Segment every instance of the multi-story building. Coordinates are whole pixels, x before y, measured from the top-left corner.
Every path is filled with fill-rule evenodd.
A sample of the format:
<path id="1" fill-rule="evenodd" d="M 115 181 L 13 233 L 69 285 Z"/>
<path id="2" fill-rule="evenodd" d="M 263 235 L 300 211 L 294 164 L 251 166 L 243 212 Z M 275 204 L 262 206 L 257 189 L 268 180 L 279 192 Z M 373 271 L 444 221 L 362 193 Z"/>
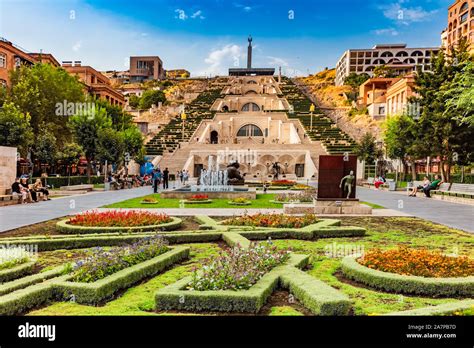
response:
<path id="1" fill-rule="evenodd" d="M 23 49 L 7 40 L 3 38 L 0 38 L 0 85 L 6 86 L 10 86 L 10 72 L 22 65 L 31 66 L 39 62 L 51 64 L 55 66 L 59 66 L 59 64 L 55 58 L 51 54 L 45 53 L 28 53 Z"/>
<path id="2" fill-rule="evenodd" d="M 146 80 L 159 80 L 165 78 L 165 71 L 163 68 L 163 63 L 161 59 L 157 56 L 137 56 L 133 57 L 130 57 L 130 82 L 142 82 Z"/>
<path id="3" fill-rule="evenodd" d="M 425 48 L 407 48 L 407 44 L 379 44 L 370 49 L 351 49 L 346 51 L 339 60 L 336 66 L 336 78 L 335 82 L 337 86 L 343 85 L 346 77 L 353 73 L 359 74 L 366 73 L 373 78 L 373 73 L 376 67 L 381 66 L 385 66 L 393 70 L 395 74 L 400 75 L 408 74 L 415 71 L 420 67 L 422 71 L 430 71 L 431 65 L 431 56 L 439 52 L 439 48 L 435 47 Z"/>
<path id="4" fill-rule="evenodd" d="M 415 80 L 414 75 L 410 75 L 400 78 L 372 78 L 368 80 L 360 86 L 358 105 L 368 108 L 368 114 L 375 119 L 383 119 L 387 116 L 408 112 L 412 113 L 417 112 L 416 107 L 409 106 L 409 98 L 415 96 Z"/>
<path id="5" fill-rule="evenodd" d="M 470 49 L 471 53 L 474 53 L 474 0 L 456 0 L 448 9 L 448 26 L 446 30 L 447 39 L 444 47 L 449 48 L 454 47 L 459 43 L 461 39 L 465 39 L 470 45 Z"/>
<path id="6" fill-rule="evenodd" d="M 123 107 L 125 104 L 124 96 L 110 85 L 109 79 L 101 73 L 89 66 L 82 66 L 81 62 L 77 61 L 76 62 L 66 61 L 61 65 L 69 74 L 77 76 L 84 85 L 88 93 L 99 99 L 106 99 L 110 104 Z"/>

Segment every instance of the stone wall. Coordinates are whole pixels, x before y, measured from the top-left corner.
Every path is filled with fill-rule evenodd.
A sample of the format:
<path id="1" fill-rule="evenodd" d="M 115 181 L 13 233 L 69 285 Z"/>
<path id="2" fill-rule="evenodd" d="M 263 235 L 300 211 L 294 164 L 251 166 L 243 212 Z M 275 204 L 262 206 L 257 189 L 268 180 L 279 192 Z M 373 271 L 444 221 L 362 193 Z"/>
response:
<path id="1" fill-rule="evenodd" d="M 17 147 L 10 147 L 0 146 L 0 194 L 3 195 L 6 193 L 6 189 L 10 189 L 13 182 L 16 176 L 17 164 Z"/>

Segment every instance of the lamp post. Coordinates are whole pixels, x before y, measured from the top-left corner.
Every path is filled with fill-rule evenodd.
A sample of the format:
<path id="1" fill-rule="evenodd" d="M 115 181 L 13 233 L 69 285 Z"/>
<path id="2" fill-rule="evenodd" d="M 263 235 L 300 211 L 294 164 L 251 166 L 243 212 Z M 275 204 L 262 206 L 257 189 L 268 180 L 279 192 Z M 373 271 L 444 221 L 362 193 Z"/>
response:
<path id="1" fill-rule="evenodd" d="M 312 103 L 310 107 L 311 116 L 310 125 L 310 129 L 312 132 L 313 128 L 313 113 L 315 110 L 315 105 Z"/>
<path id="2" fill-rule="evenodd" d="M 182 141 L 184 141 L 185 125 L 185 121 L 187 118 L 187 116 L 185 112 L 183 111 L 181 115 L 182 125 Z"/>

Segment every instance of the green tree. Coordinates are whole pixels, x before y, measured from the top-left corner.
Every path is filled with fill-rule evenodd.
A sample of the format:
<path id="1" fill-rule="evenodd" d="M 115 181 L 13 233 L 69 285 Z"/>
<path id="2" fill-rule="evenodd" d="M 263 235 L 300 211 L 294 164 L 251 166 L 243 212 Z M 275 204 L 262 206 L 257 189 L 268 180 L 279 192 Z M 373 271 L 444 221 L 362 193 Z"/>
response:
<path id="1" fill-rule="evenodd" d="M 30 125 L 30 118 L 29 114 L 22 113 L 12 102 L 6 102 L 0 110 L 0 145 L 3 146 L 18 147 L 18 151 L 24 156 L 27 154 L 28 148 L 33 142 L 33 134 Z"/>
<path id="2" fill-rule="evenodd" d="M 69 125 L 76 141 L 82 148 L 88 162 L 88 172 L 89 180 L 90 182 L 91 168 L 91 162 L 96 159 L 99 152 L 100 135 L 102 135 L 101 130 L 113 127 L 112 126 L 112 122 L 108 116 L 105 108 L 99 108 L 94 111 L 90 109 L 89 113 L 85 113 L 71 117 L 69 121 Z"/>
<path id="3" fill-rule="evenodd" d="M 137 96 L 137 95 L 132 94 L 129 98 L 129 105 L 134 109 L 138 108 L 140 103 L 140 97 Z"/>
<path id="4" fill-rule="evenodd" d="M 383 65 L 375 67 L 373 74 L 374 72 L 374 77 L 379 78 L 393 78 L 397 77 L 397 74 L 391 69 L 385 65 Z"/>
<path id="5" fill-rule="evenodd" d="M 144 92 L 143 93 L 139 103 L 140 109 L 146 109 L 150 108 L 153 104 L 157 106 L 160 102 L 163 103 L 167 100 L 163 92 L 158 90 L 148 90 Z"/>
<path id="6" fill-rule="evenodd" d="M 57 104 L 65 102 L 70 103 L 83 102 L 85 98 L 83 86 L 76 77 L 72 76 L 63 69 L 55 67 L 49 64 L 44 64 L 38 63 L 31 67 L 22 66 L 18 69 L 11 72 L 11 87 L 9 93 L 8 100 L 12 102 L 24 113 L 28 113 L 31 117 L 31 124 L 35 138 L 41 134 L 40 125 L 47 124 L 57 139 L 59 144 L 61 144 L 70 138 L 70 132 L 67 126 L 68 117 L 65 115 L 57 115 Z"/>
<path id="7" fill-rule="evenodd" d="M 375 137 L 371 133 L 366 133 L 357 144 L 355 148 L 354 153 L 358 156 L 359 160 L 364 161 L 368 164 L 372 164 L 376 162 L 374 161 L 382 156 L 381 150 L 377 146 Z"/>
<path id="8" fill-rule="evenodd" d="M 41 128 L 41 133 L 37 137 L 34 150 L 34 153 L 36 157 L 40 162 L 42 164 L 54 165 L 58 155 L 57 140 L 55 136 L 51 130 L 43 124 Z"/>
<path id="9" fill-rule="evenodd" d="M 139 154 L 143 147 L 144 141 L 143 136 L 139 129 L 135 126 L 132 126 L 127 129 L 121 132 L 121 134 L 125 151 L 129 153 L 133 157 Z"/>
<path id="10" fill-rule="evenodd" d="M 111 164 L 117 164 L 123 161 L 124 153 L 124 142 L 122 133 L 115 130 L 111 128 L 103 128 L 99 130 L 97 154 L 96 159 L 102 162 L 106 161 Z"/>
<path id="11" fill-rule="evenodd" d="M 354 72 L 351 72 L 345 79 L 343 84 L 348 85 L 352 87 L 352 89 L 358 91 L 358 89 L 363 83 L 367 81 L 370 77 L 367 73 L 358 74 Z"/>
<path id="12" fill-rule="evenodd" d="M 474 126 L 474 62 L 468 61 L 463 68 L 462 71 L 455 76 L 452 84 L 446 92 L 448 97 L 447 106 L 445 113 L 455 114 L 460 123 L 469 126 Z"/>
<path id="13" fill-rule="evenodd" d="M 70 167 L 75 164 L 77 165 L 79 163 L 80 159 L 84 154 L 84 153 L 80 145 L 76 143 L 72 142 L 70 143 L 66 143 L 58 154 L 57 157 L 62 163 L 66 165 L 67 172 L 68 178 L 68 185 L 70 185 Z"/>
<path id="14" fill-rule="evenodd" d="M 132 121 L 133 121 L 133 116 L 125 111 L 120 107 L 115 105 L 110 104 L 109 102 L 105 100 L 100 99 L 95 102 L 96 106 L 96 110 L 98 108 L 106 109 L 105 110 L 108 116 L 112 123 L 112 127 L 116 130 L 123 130 L 128 128 L 134 125 Z"/>

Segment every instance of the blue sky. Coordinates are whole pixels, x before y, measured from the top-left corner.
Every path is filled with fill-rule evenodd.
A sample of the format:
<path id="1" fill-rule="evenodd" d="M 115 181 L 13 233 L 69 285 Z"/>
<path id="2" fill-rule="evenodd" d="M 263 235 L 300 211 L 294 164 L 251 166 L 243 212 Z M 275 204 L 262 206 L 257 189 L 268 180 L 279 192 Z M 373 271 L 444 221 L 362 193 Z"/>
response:
<path id="1" fill-rule="evenodd" d="M 275 67 L 282 66 L 283 72 L 289 75 L 313 73 L 327 67 L 333 67 L 345 49 L 370 47 L 378 43 L 406 43 L 411 47 L 440 46 L 440 31 L 447 25 L 447 7 L 455 0 L 351 0 L 246 0 L 208 0 L 202 1 L 180 0 L 129 1 L 123 0 L 0 0 L 0 35 L 31 52 L 42 51 L 53 53 L 58 60 L 79 60 L 100 70 L 125 70 L 130 55 L 159 55 L 164 62 L 165 69 L 182 68 L 190 70 L 193 75 L 225 74 L 229 67 L 238 66 L 243 67 L 246 63 L 246 39 L 250 33 L 254 39 L 254 67 Z"/>

